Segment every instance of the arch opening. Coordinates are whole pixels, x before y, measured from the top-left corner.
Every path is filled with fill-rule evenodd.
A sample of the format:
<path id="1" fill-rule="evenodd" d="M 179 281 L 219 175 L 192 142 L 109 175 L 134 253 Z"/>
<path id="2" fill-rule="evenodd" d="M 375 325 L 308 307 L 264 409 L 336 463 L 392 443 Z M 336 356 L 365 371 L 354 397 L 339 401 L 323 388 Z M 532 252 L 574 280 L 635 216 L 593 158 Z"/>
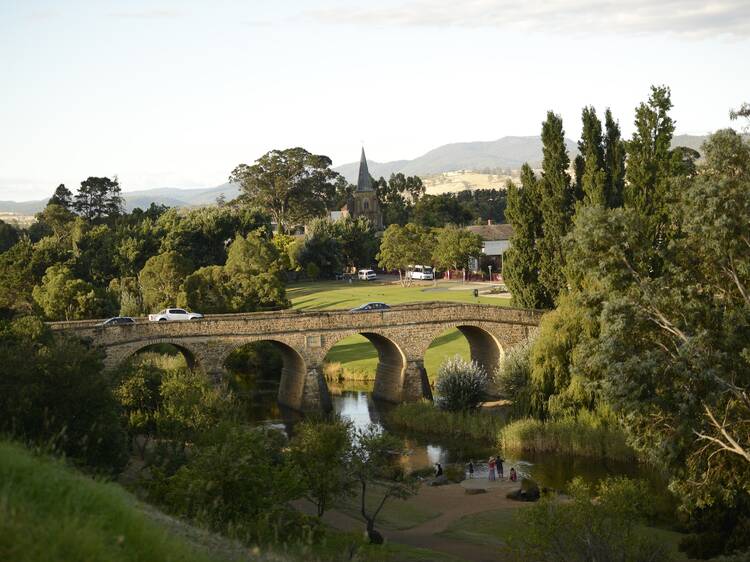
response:
<path id="1" fill-rule="evenodd" d="M 471 325 L 458 325 L 445 331 L 433 339 L 425 354 L 425 365 L 430 383 L 434 385 L 441 365 L 444 361 L 456 355 L 460 355 L 463 359 L 477 362 L 492 378 L 504 355 L 503 348 L 495 337 L 485 329 Z M 491 394 L 496 391 L 493 384 L 490 389 Z"/>
<path id="2" fill-rule="evenodd" d="M 298 410 L 302 409 L 304 389 L 307 370 L 305 362 L 298 352 L 284 343 L 274 340 L 261 340 L 243 344 L 232 350 L 225 358 L 222 366 L 229 374 L 229 386 L 246 405 L 250 416 L 259 419 L 279 418 L 285 413 L 281 411 L 286 407 Z"/>
<path id="3" fill-rule="evenodd" d="M 187 348 L 181 345 L 167 342 L 159 342 L 161 343 L 148 344 L 138 349 L 126 358 L 124 362 L 140 361 L 144 361 L 156 364 L 163 368 L 187 368 L 193 371 L 200 366 L 193 352 Z"/>
<path id="4" fill-rule="evenodd" d="M 324 359 L 324 375 L 335 391 L 340 392 L 353 389 L 360 390 L 372 390 L 373 397 L 393 402 L 401 402 L 406 358 L 397 344 L 385 336 L 375 333 L 364 332 L 341 339 L 330 348 Z"/>

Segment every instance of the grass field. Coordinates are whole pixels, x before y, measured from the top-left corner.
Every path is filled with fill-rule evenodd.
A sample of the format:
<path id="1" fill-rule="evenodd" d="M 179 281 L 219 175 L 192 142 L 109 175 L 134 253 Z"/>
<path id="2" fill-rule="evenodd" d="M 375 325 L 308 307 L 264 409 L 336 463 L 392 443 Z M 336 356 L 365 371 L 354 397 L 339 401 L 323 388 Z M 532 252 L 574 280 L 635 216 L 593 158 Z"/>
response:
<path id="1" fill-rule="evenodd" d="M 322 282 L 289 285 L 287 292 L 294 308 L 306 310 L 350 309 L 370 301 L 384 302 L 390 305 L 429 301 L 474 302 L 499 306 L 509 306 L 509 299 L 490 297 L 473 298 L 473 284 L 462 287 L 460 283 L 439 281 L 435 287 L 430 282 L 419 286 L 403 287 L 397 284 L 374 282 L 342 282 L 328 281 Z M 340 362 L 351 379 L 365 378 L 373 379 L 377 365 L 377 351 L 365 337 L 357 335 L 342 340 L 333 347 L 326 358 L 328 362 Z M 469 346 L 463 335 L 455 328 L 437 337 L 428 350 L 424 360 L 429 379 L 434 380 L 440 365 L 446 358 L 458 354 L 469 360 Z"/>

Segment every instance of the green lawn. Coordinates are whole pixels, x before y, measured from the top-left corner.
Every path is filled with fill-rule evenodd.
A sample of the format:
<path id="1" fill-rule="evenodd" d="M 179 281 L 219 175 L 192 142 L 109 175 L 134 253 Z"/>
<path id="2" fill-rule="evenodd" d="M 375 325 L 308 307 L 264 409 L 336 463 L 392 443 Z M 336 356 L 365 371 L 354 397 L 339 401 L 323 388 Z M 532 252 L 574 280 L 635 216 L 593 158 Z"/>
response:
<path id="1" fill-rule="evenodd" d="M 322 281 L 291 284 L 287 287 L 287 294 L 292 303 L 292 308 L 307 310 L 338 309 L 350 309 L 371 301 L 384 302 L 390 305 L 429 301 L 474 302 L 499 306 L 509 306 L 510 300 L 491 297 L 474 298 L 472 290 L 475 285 L 467 285 L 468 289 L 450 290 L 454 288 L 461 288 L 461 283 L 439 281 L 435 287 L 429 284 L 419 286 L 403 287 L 398 284 L 383 283 L 375 281 L 355 281 L 351 283 L 340 281 Z"/>
<path id="2" fill-rule="evenodd" d="M 498 306 L 509 306 L 509 300 L 490 297 L 473 298 L 472 288 L 456 290 L 450 288 L 461 288 L 461 283 L 439 281 L 435 288 L 430 283 L 422 286 L 403 287 L 397 284 L 390 284 L 375 282 L 342 282 L 328 281 L 322 282 L 289 285 L 287 292 L 294 308 L 307 310 L 328 309 L 349 309 L 370 301 L 379 301 L 392 305 L 417 302 L 434 301 L 473 302 Z M 377 365 L 377 352 L 370 342 L 362 336 L 356 335 L 342 340 L 331 350 L 326 358 L 329 363 L 338 362 L 348 371 L 362 378 L 373 379 Z M 452 329 L 435 339 L 425 355 L 425 367 L 431 380 L 435 379 L 440 364 L 448 357 L 459 354 L 468 360 L 470 356 L 468 342 L 458 330 Z"/>

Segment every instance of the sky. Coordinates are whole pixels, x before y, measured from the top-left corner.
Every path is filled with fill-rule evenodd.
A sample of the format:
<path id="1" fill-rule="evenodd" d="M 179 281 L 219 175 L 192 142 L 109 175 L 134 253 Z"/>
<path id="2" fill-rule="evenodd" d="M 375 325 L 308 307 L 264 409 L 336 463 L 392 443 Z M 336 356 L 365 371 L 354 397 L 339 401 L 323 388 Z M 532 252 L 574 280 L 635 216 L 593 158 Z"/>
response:
<path id="1" fill-rule="evenodd" d="M 363 143 L 371 161 L 411 159 L 445 143 L 496 139 L 508 135 L 538 135 L 547 109 L 562 115 L 568 138 L 579 136 L 581 107 L 592 104 L 601 112 L 609 106 L 628 136 L 632 131 L 633 109 L 648 97 L 650 84 L 670 85 L 678 133 L 704 134 L 731 125 L 728 110 L 750 99 L 750 1 L 746 0 L 525 0 L 353 0 L 69 1 L 0 0 L 0 200 L 28 200 L 48 197 L 60 182 L 73 189 L 88 176 L 118 176 L 124 191 L 163 187 L 210 187 L 224 183 L 237 164 L 250 163 L 269 150 L 297 146 L 331 157 L 335 166 L 357 160 Z"/>

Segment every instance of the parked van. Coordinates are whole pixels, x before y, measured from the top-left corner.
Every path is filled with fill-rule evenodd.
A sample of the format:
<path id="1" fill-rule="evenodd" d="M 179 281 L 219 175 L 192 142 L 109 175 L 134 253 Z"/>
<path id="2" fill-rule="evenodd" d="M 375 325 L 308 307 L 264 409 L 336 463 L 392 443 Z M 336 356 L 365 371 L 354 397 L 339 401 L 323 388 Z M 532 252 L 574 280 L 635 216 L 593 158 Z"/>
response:
<path id="1" fill-rule="evenodd" d="M 373 270 L 369 269 L 362 269 L 358 271 L 358 279 L 363 280 L 372 280 L 376 279 L 376 274 Z"/>
<path id="2" fill-rule="evenodd" d="M 433 267 L 429 266 L 420 265 L 416 265 L 408 269 L 406 274 L 407 278 L 422 280 L 434 280 L 434 271 Z"/>

